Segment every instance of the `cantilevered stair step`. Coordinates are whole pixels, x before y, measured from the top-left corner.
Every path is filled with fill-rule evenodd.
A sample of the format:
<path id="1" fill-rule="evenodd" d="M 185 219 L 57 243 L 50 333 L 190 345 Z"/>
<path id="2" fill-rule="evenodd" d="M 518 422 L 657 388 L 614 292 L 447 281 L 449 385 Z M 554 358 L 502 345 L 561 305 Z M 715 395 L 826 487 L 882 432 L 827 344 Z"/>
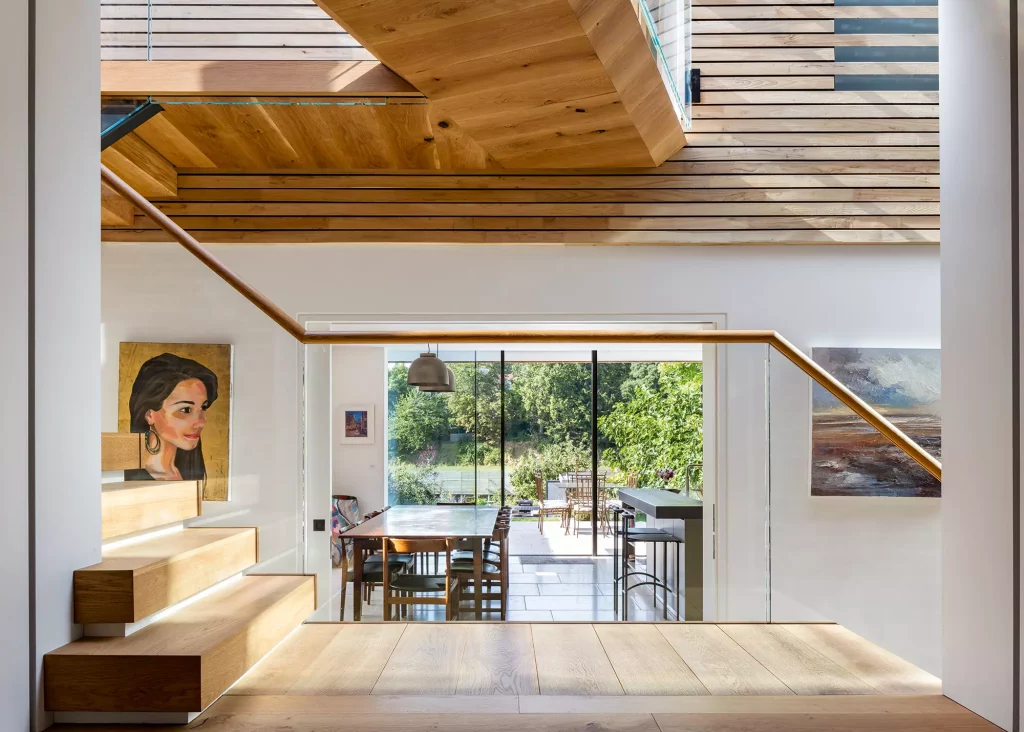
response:
<path id="1" fill-rule="evenodd" d="M 45 655 L 44 662 L 45 709 L 57 712 L 142 713 L 194 713 L 203 710 L 315 610 L 315 581 L 313 576 L 289 575 L 248 575 L 228 585 L 129 636 L 117 638 L 84 638 Z"/>
<path id="2" fill-rule="evenodd" d="M 101 442 L 102 458 L 101 462 L 102 470 L 111 471 L 141 469 L 144 463 L 144 450 L 143 433 L 102 433 Z"/>
<path id="3" fill-rule="evenodd" d="M 129 481 L 102 484 L 102 538 L 105 540 L 138 532 L 199 516 L 201 512 L 201 500 L 200 485 L 199 481 Z"/>
<path id="4" fill-rule="evenodd" d="M 191 528 L 104 550 L 102 562 L 74 572 L 74 598 L 75 622 L 86 624 L 111 623 L 134 623 L 186 599 L 257 563 L 257 530 L 251 527 L 241 528 Z"/>

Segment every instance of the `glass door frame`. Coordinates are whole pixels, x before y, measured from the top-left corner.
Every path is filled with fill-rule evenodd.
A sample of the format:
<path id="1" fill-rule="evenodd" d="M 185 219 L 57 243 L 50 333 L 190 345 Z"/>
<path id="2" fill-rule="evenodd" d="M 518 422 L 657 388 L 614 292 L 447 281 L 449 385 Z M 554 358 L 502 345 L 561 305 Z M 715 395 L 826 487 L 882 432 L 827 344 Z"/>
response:
<path id="1" fill-rule="evenodd" d="M 599 457 L 597 452 L 598 434 L 598 351 L 592 348 L 590 361 L 591 367 L 591 433 L 590 437 L 592 486 L 591 529 L 592 538 L 591 557 L 598 557 L 598 527 L 599 495 L 596 488 Z M 501 380 L 500 399 L 500 504 L 503 508 L 506 504 L 506 477 L 505 454 L 506 425 L 505 390 L 506 368 L 505 350 L 503 348 L 500 352 L 500 376 Z"/>

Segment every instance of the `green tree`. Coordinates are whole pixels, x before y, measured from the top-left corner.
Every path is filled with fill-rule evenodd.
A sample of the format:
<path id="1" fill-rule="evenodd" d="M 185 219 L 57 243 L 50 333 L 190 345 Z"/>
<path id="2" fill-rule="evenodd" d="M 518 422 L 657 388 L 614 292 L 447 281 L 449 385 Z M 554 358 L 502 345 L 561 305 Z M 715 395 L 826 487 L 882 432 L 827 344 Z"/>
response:
<path id="1" fill-rule="evenodd" d="M 393 363 L 388 372 L 388 412 L 389 418 L 393 419 L 399 401 L 414 389 L 416 389 L 408 384 L 408 365 L 403 363 Z"/>
<path id="2" fill-rule="evenodd" d="M 640 485 L 649 487 L 661 484 L 654 471 L 670 467 L 676 474 L 669 486 L 676 488 L 684 488 L 686 465 L 702 462 L 702 364 L 688 363 L 658 363 L 658 384 L 653 388 L 648 384 L 635 387 L 631 399 L 616 404 L 608 414 L 599 417 L 599 430 L 612 444 L 603 451 L 603 462 L 619 472 L 637 474 Z"/>
<path id="3" fill-rule="evenodd" d="M 456 382 L 456 390 L 446 394 L 452 424 L 476 435 L 479 441 L 491 445 L 499 444 L 501 423 L 499 365 L 491 363 L 454 363 L 449 365 L 455 374 Z"/>
<path id="4" fill-rule="evenodd" d="M 398 400 L 393 417 L 389 422 L 391 435 L 400 453 L 407 456 L 411 456 L 440 441 L 447 439 L 450 432 L 450 418 L 447 403 L 443 394 L 423 392 L 413 388 Z"/>
<path id="5" fill-rule="evenodd" d="M 591 390 L 591 376 L 589 364 L 568 363 L 521 363 L 510 365 L 510 390 L 515 393 L 529 422 L 530 432 L 551 442 L 579 442 L 588 438 L 590 432 Z"/>
<path id="6" fill-rule="evenodd" d="M 438 484 L 439 473 L 433 465 L 413 465 L 393 459 L 389 462 L 388 478 L 389 502 L 396 505 L 428 505 L 436 503 L 442 496 Z"/>

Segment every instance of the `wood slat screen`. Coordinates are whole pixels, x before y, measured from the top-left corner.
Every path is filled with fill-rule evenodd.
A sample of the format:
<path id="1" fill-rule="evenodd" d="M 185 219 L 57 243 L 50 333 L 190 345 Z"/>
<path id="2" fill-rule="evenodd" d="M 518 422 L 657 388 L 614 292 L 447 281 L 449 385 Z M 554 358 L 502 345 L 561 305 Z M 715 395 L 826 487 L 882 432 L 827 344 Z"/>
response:
<path id="1" fill-rule="evenodd" d="M 332 241 L 604 243 L 615 244 L 745 244 L 938 243 L 939 231 L 939 149 L 938 120 L 936 6 L 863 4 L 764 0 L 693 0 L 693 65 L 702 71 L 703 102 L 695 105 L 687 146 L 659 168 L 638 170 L 532 171 L 233 171 L 218 169 L 179 170 L 178 199 L 160 206 L 203 242 L 283 242 Z M 135 230 L 106 230 L 105 238 L 118 240 L 165 239 L 151 223 L 137 216 Z M 856 76 L 856 91 L 836 81 Z"/>
<path id="2" fill-rule="evenodd" d="M 150 0 L 101 0 L 101 59 L 107 60 L 373 60 L 372 56 L 311 0 Z"/>

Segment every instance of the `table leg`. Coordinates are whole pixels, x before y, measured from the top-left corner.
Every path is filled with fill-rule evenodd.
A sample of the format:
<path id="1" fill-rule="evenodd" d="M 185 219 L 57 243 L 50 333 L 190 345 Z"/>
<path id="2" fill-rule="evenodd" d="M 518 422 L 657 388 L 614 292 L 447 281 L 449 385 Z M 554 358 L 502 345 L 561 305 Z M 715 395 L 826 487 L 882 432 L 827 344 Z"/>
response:
<path id="1" fill-rule="evenodd" d="M 475 617 L 477 621 L 482 620 L 482 552 L 483 540 L 478 538 L 473 540 L 473 560 Z"/>
<path id="2" fill-rule="evenodd" d="M 361 621 L 362 589 L 363 563 L 363 546 L 359 540 L 354 540 L 353 603 L 353 621 Z"/>

